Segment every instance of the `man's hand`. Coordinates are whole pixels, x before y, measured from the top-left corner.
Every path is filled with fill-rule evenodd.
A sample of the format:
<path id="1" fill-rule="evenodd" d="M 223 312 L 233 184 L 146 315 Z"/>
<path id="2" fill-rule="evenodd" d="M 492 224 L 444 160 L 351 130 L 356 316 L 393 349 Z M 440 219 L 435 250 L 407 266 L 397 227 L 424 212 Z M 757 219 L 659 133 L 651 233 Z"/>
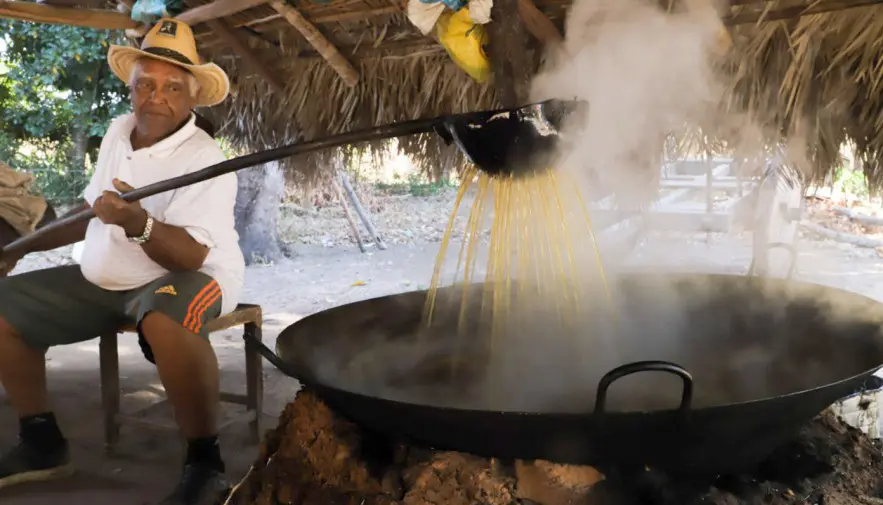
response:
<path id="1" fill-rule="evenodd" d="M 144 231 L 147 219 L 147 213 L 141 206 L 139 202 L 128 202 L 122 199 L 118 193 L 111 191 L 106 191 L 94 201 L 93 208 L 96 215 L 104 224 L 121 226 L 129 237 L 139 237 Z M 113 186 L 120 193 L 125 193 L 134 190 L 130 185 L 117 179 L 113 179 Z"/>
<path id="2" fill-rule="evenodd" d="M 14 269 L 17 263 L 20 259 L 20 257 L 16 257 L 5 255 L 0 255 L 0 278 L 5 277 Z"/>

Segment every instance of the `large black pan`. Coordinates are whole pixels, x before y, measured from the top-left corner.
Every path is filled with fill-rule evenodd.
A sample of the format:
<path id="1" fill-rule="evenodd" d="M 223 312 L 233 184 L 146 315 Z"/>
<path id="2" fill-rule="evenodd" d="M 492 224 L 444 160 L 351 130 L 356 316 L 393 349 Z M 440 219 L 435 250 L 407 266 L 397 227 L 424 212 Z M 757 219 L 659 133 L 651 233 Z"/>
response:
<path id="1" fill-rule="evenodd" d="M 689 472 L 735 472 L 748 469 L 798 432 L 798 428 L 835 401 L 877 383 L 873 374 L 883 362 L 883 305 L 856 294 L 812 284 L 741 276 L 626 274 L 618 279 L 620 325 L 616 340 L 605 342 L 603 313 L 585 312 L 598 320 L 566 338 L 541 314 L 532 314 L 510 337 L 495 340 L 495 352 L 511 364 L 494 368 L 486 334 L 479 323 L 469 323 L 466 337 L 457 338 L 455 313 L 459 290 L 445 290 L 433 330 L 421 330 L 421 315 L 426 292 L 413 292 L 352 303 L 312 315 L 288 327 L 278 338 L 276 365 L 311 388 L 335 409 L 366 428 L 428 446 L 503 458 L 541 459 L 574 464 L 636 464 Z M 453 355 L 465 357 L 452 381 L 450 362 Z"/>

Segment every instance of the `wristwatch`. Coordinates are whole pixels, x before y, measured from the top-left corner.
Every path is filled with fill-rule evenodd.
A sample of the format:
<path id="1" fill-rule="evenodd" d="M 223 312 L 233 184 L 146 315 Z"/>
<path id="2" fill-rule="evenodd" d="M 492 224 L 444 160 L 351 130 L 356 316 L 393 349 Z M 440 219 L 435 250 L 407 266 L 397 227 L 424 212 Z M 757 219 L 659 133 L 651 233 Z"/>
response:
<path id="1" fill-rule="evenodd" d="M 150 238 L 152 230 L 154 223 L 154 219 L 148 212 L 144 230 L 141 236 L 137 237 L 127 237 L 131 243 L 140 244 L 146 243 Z"/>

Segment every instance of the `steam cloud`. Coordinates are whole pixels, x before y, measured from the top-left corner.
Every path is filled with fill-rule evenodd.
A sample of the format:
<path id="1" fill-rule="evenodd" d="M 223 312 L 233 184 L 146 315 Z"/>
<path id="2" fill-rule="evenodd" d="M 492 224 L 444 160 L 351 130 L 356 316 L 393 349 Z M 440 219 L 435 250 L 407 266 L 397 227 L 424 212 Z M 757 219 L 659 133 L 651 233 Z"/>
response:
<path id="1" fill-rule="evenodd" d="M 662 11 L 657 3 L 644 0 L 575 0 L 566 22 L 566 40 L 550 58 L 554 62 L 536 77 L 532 85 L 531 102 L 553 98 L 585 100 L 589 105 L 589 112 L 579 124 L 570 126 L 581 131 L 579 142 L 573 145 L 560 169 L 583 175 L 590 170 L 598 177 L 597 183 L 616 194 L 617 199 L 627 207 L 645 204 L 654 198 L 665 138 L 669 134 L 683 129 L 686 124 L 703 124 L 710 112 L 716 111 L 723 96 L 724 84 L 714 71 L 713 58 L 720 53 L 722 25 L 715 11 L 708 5 L 686 5 L 682 12 L 668 13 Z"/>

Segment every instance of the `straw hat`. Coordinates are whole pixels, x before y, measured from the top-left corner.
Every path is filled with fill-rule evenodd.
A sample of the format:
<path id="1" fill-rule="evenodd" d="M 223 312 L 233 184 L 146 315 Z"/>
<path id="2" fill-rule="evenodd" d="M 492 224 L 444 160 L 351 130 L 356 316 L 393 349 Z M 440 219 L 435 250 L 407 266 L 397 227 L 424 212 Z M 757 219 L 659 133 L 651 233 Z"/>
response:
<path id="1" fill-rule="evenodd" d="M 128 84 L 133 66 L 139 58 L 147 57 L 167 62 L 185 69 L 194 75 L 200 86 L 200 90 L 197 99 L 197 106 L 211 106 L 222 102 L 226 97 L 230 88 L 228 76 L 220 67 L 213 63 L 201 63 L 191 27 L 185 23 L 175 19 L 161 19 L 145 36 L 140 49 L 126 46 L 111 45 L 108 54 L 108 63 L 114 74 Z"/>

